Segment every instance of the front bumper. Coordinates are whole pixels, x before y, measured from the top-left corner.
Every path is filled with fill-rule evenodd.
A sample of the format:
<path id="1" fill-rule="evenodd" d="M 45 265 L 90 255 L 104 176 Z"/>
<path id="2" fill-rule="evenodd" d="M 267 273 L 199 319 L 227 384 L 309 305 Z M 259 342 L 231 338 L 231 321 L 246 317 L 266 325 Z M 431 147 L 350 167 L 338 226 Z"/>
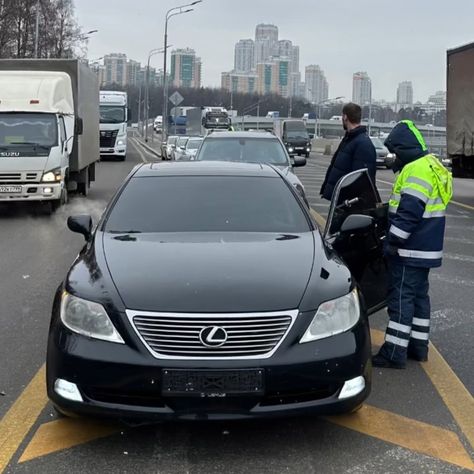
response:
<path id="1" fill-rule="evenodd" d="M 123 156 L 125 156 L 127 152 L 127 145 L 125 144 L 113 147 L 101 147 L 100 150 L 100 155 Z"/>
<path id="2" fill-rule="evenodd" d="M 14 201 L 34 201 L 57 200 L 61 198 L 61 192 L 63 184 L 59 182 L 55 182 L 51 183 L 30 183 L 26 184 L 16 183 L 8 184 L 4 183 L 0 183 L 0 189 L 4 186 L 19 188 L 19 192 L 0 192 L 0 202 L 5 201 L 13 202 Z"/>
<path id="3" fill-rule="evenodd" d="M 366 399 L 371 389 L 370 340 L 368 322 L 361 320 L 351 331 L 315 342 L 299 344 L 299 333 L 306 328 L 311 315 L 303 313 L 298 318 L 289 334 L 272 357 L 266 359 L 226 360 L 163 360 L 152 357 L 142 343 L 131 334 L 132 342 L 124 345 L 94 340 L 72 333 L 56 320 L 51 327 L 48 345 L 47 366 L 47 378 L 48 396 L 57 407 L 64 412 L 124 419 L 142 419 L 152 421 L 171 419 L 229 419 L 310 414 L 333 414 L 351 411 Z M 162 374 L 164 369 L 217 369 L 221 370 L 258 369 L 264 372 L 264 392 L 258 395 L 252 394 L 226 396 L 217 398 L 202 396 L 167 396 L 162 393 Z M 62 397 L 53 389 L 56 379 L 62 379 L 77 385 L 83 401 L 72 401 Z M 339 398 L 344 382 L 363 375 L 366 387 L 354 396 L 346 399 Z"/>

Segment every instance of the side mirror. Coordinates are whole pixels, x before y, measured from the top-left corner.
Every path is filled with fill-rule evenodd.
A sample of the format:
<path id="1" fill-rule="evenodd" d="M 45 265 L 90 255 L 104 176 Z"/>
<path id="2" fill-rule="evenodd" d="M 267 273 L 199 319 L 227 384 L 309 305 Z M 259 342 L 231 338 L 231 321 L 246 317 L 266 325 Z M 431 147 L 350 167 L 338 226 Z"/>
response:
<path id="1" fill-rule="evenodd" d="M 307 163 L 307 161 L 305 157 L 298 156 L 294 156 L 292 160 L 293 161 L 293 165 L 294 167 L 298 167 L 305 166 Z"/>
<path id="2" fill-rule="evenodd" d="M 79 233 L 83 235 L 86 241 L 88 241 L 92 234 L 92 219 L 90 215 L 78 215 L 76 216 L 72 216 L 68 217 L 67 223 L 68 227 L 72 232 Z"/>
<path id="3" fill-rule="evenodd" d="M 347 217 L 342 224 L 340 230 L 341 233 L 351 232 L 361 230 L 365 230 L 373 225 L 374 219 L 370 216 L 359 214 L 352 214 Z"/>
<path id="4" fill-rule="evenodd" d="M 75 134 L 80 135 L 84 134 L 83 133 L 83 122 L 82 118 L 78 117 L 76 117 L 75 124 Z"/>
<path id="5" fill-rule="evenodd" d="M 180 146 L 180 149 L 184 151 L 185 150 L 185 146 Z"/>
<path id="6" fill-rule="evenodd" d="M 393 166 L 396 159 L 396 156 L 392 154 L 387 154 L 384 160 L 385 167 L 391 169 Z"/>

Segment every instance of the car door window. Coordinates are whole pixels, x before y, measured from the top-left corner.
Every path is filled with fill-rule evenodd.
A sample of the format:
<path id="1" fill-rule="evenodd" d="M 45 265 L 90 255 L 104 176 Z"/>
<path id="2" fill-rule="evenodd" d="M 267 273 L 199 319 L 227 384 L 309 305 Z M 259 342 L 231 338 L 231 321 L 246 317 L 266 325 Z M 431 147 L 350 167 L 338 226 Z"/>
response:
<path id="1" fill-rule="evenodd" d="M 364 298 L 368 314 L 375 312 L 386 304 L 386 298 L 388 282 L 388 269 L 383 253 L 383 245 L 388 225 L 388 211 L 387 204 L 382 203 L 380 197 L 369 176 L 367 170 L 358 170 L 342 177 L 335 188 L 324 235 L 326 240 L 349 268 Z M 370 216 L 373 224 L 360 230 L 341 232 L 342 223 L 352 214 L 360 214 Z"/>

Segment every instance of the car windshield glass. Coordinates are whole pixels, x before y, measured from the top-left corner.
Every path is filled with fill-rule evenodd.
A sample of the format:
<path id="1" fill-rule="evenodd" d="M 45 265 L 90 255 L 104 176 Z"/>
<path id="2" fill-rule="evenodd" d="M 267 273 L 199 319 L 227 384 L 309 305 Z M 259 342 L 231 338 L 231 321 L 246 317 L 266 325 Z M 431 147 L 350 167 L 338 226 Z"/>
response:
<path id="1" fill-rule="evenodd" d="M 384 145 L 380 139 L 376 137 L 371 137 L 371 140 L 375 148 L 384 148 Z"/>
<path id="2" fill-rule="evenodd" d="M 186 147 L 187 149 L 191 149 L 193 150 L 198 149 L 202 141 L 203 140 L 194 140 L 190 139 L 187 143 Z"/>
<path id="3" fill-rule="evenodd" d="M 184 146 L 186 143 L 188 139 L 189 138 L 185 137 L 187 138 L 181 137 L 177 140 L 177 143 L 176 143 L 178 147 Z"/>
<path id="4" fill-rule="evenodd" d="M 105 231 L 115 233 L 129 229 L 143 233 L 178 232 L 252 232 L 295 233 L 307 232 L 311 230 L 299 203 L 285 182 L 279 178 L 239 177 L 229 176 L 167 176 L 165 177 L 137 177 L 130 180 L 113 207 L 105 225 Z"/>
<path id="5" fill-rule="evenodd" d="M 121 106 L 100 105 L 100 123 L 123 123 L 125 120 L 125 108 Z"/>
<path id="6" fill-rule="evenodd" d="M 264 163 L 285 166 L 289 166 L 288 158 L 282 146 L 278 140 L 274 138 L 267 139 L 251 138 L 217 138 L 204 140 L 200 149 L 197 160 L 206 161 L 225 161 L 248 162 Z"/>
<path id="7" fill-rule="evenodd" d="M 167 144 L 171 145 L 175 145 L 178 137 L 174 136 L 168 138 Z"/>
<path id="8" fill-rule="evenodd" d="M 2 148 L 13 148 L 23 145 L 27 146 L 50 147 L 57 145 L 58 136 L 57 121 L 54 114 L 28 113 L 0 113 L 0 145 Z"/>

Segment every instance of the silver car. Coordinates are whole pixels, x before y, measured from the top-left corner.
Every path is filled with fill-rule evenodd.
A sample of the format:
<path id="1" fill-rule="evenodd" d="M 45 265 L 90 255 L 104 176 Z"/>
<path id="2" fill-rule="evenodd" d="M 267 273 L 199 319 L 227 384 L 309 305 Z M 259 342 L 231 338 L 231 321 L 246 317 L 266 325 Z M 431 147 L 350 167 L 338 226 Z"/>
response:
<path id="1" fill-rule="evenodd" d="M 190 137 L 186 144 L 185 153 L 185 158 L 189 160 L 194 160 L 200 146 L 204 138 L 200 137 Z"/>
<path id="2" fill-rule="evenodd" d="M 172 153 L 172 159 L 175 160 L 181 160 L 186 159 L 185 156 L 185 152 L 186 144 L 189 138 L 188 136 L 179 136 L 176 142 L 176 145 Z"/>
<path id="3" fill-rule="evenodd" d="M 371 140 L 376 150 L 376 167 L 386 167 L 386 158 L 393 159 L 395 158 L 395 155 L 389 152 L 389 150 L 384 146 L 383 142 L 380 138 L 376 137 L 370 137 Z"/>
<path id="4" fill-rule="evenodd" d="M 195 159 L 197 161 L 226 161 L 270 164 L 275 166 L 280 169 L 297 190 L 307 204 L 303 183 L 299 179 L 293 172 L 293 167 L 303 166 L 306 165 L 306 158 L 297 156 L 290 157 L 282 141 L 276 136 L 269 132 L 222 132 L 218 133 L 211 133 L 204 138 Z"/>

